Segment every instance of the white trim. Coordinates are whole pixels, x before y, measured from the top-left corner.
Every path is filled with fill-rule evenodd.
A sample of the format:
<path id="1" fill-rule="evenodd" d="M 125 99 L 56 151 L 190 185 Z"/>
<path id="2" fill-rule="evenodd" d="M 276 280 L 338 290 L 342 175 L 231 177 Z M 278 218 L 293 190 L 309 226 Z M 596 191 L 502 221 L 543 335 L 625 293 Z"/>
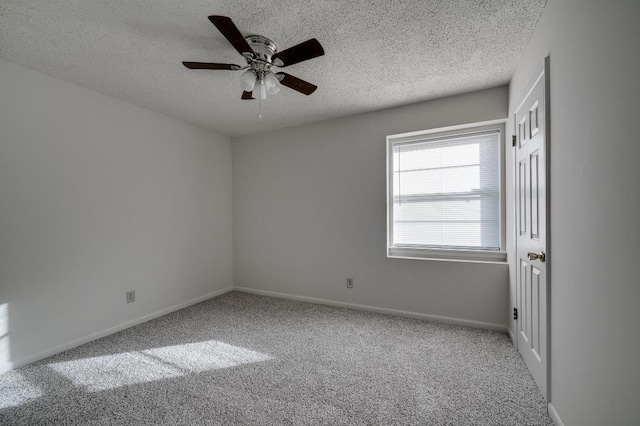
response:
<path id="1" fill-rule="evenodd" d="M 456 261 L 482 263 L 490 263 L 507 264 L 507 253 L 503 251 L 458 250 L 454 249 L 434 249 L 418 248 L 388 247 L 387 257 L 392 258 L 417 259 L 420 260 L 433 260 Z"/>
<path id="2" fill-rule="evenodd" d="M 444 132 L 460 130 L 465 129 L 486 126 L 491 126 L 499 124 L 505 124 L 508 120 L 508 118 L 502 118 L 504 119 L 499 119 L 480 122 L 462 124 L 425 130 L 416 131 L 392 135 L 387 136 L 387 141 L 389 138 L 396 139 L 402 139 L 406 138 L 408 139 L 421 136 L 427 134 L 440 133 Z"/>
<path id="3" fill-rule="evenodd" d="M 545 241 L 547 257 L 546 263 L 547 313 L 546 321 L 547 329 L 547 340 L 546 344 L 547 358 L 547 401 L 551 401 L 552 397 L 551 381 L 551 376 L 552 372 L 551 367 L 552 363 L 551 350 L 551 337 L 552 333 L 551 324 L 551 293 L 553 256 L 553 252 L 551 242 L 551 174 L 551 128 L 550 75 L 550 57 L 549 55 L 544 58 L 544 70 L 545 86 L 544 90 L 545 116 L 545 145 L 544 149 L 546 162 L 545 166 L 546 194 L 546 225 L 546 234 Z"/>
<path id="4" fill-rule="evenodd" d="M 312 297 L 302 296 L 285 293 L 254 289 L 245 287 L 240 287 L 234 286 L 233 290 L 236 291 L 260 295 L 326 305 L 353 309 L 357 310 L 398 316 L 436 322 L 475 328 L 485 329 L 494 331 L 507 332 L 507 328 L 505 325 L 448 317 L 432 315 L 414 312 L 350 303 Z"/>
<path id="5" fill-rule="evenodd" d="M 556 426 L 565 426 L 565 425 L 552 403 L 548 403 L 548 412 L 555 425 Z"/>
<path id="6" fill-rule="evenodd" d="M 515 335 L 511 328 L 507 327 L 507 333 L 508 333 L 513 345 L 517 350 L 517 340 Z"/>
<path id="7" fill-rule="evenodd" d="M 89 342 L 115 333 L 142 323 L 201 302 L 214 297 L 233 291 L 233 287 L 228 287 L 166 308 L 161 310 L 98 332 L 93 333 L 78 339 L 50 348 L 31 356 L 15 361 L 11 361 L 3 365 L 0 374 L 12 370 L 73 348 Z"/>
<path id="8" fill-rule="evenodd" d="M 414 260 L 433 260 L 456 261 L 476 263 L 507 263 L 507 255 L 504 249 L 506 245 L 506 195 L 504 157 L 504 152 L 506 144 L 506 124 L 509 119 L 505 118 L 481 122 L 464 124 L 398 134 L 386 136 L 386 186 L 387 206 L 386 210 L 387 234 L 387 257 Z M 397 144 L 404 144 L 413 142 L 423 141 L 427 135 L 434 135 L 440 137 L 459 134 L 460 130 L 469 129 L 474 133 L 493 130 L 497 130 L 499 134 L 498 162 L 500 170 L 500 223 L 499 236 L 501 251 L 491 251 L 456 249 L 432 249 L 424 247 L 413 248 L 405 247 L 393 247 L 393 217 L 392 170 L 391 162 L 393 146 Z"/>

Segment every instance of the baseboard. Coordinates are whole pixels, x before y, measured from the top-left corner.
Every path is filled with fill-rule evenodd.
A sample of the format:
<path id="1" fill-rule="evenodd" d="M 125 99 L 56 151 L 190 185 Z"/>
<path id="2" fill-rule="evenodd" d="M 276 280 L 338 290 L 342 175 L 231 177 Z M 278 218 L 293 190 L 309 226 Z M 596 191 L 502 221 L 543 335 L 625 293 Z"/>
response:
<path id="1" fill-rule="evenodd" d="M 40 360 L 56 354 L 73 348 L 89 342 L 109 335 L 148 321 L 201 302 L 214 297 L 233 291 L 233 287 L 228 287 L 181 303 L 121 324 L 109 328 L 52 348 L 46 350 L 32 356 L 15 361 L 9 362 L 0 367 L 0 374 Z"/>
<path id="2" fill-rule="evenodd" d="M 456 318 L 432 315 L 414 312 L 364 305 L 317 298 L 263 290 L 234 286 L 232 290 L 236 291 L 261 295 L 307 302 L 332 306 L 341 307 L 365 311 L 411 318 L 437 322 L 496 331 L 507 332 L 507 328 L 505 325 L 468 320 Z"/>
<path id="3" fill-rule="evenodd" d="M 561 419 L 558 413 L 552 403 L 548 403 L 548 412 L 555 425 L 556 426 L 565 426 L 564 422 Z"/>
<path id="4" fill-rule="evenodd" d="M 515 340 L 515 335 L 511 329 L 512 328 L 507 327 L 507 333 L 508 333 L 511 340 L 515 347 L 517 345 L 516 338 Z"/>

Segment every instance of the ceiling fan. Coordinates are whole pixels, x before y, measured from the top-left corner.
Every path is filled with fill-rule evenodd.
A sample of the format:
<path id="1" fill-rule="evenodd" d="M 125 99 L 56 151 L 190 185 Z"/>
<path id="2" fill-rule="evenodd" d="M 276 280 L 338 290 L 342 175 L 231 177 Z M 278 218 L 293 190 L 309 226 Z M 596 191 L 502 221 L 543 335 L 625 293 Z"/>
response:
<path id="1" fill-rule="evenodd" d="M 191 69 L 226 70 L 236 71 L 247 70 L 241 75 L 242 99 L 248 100 L 257 98 L 263 101 L 269 95 L 274 95 L 279 92 L 281 84 L 306 95 L 311 95 L 318 87 L 314 85 L 284 72 L 273 73 L 272 67 L 284 67 L 324 55 L 324 50 L 318 41 L 314 38 L 279 52 L 275 43 L 266 37 L 259 35 L 252 35 L 244 37 L 229 17 L 213 15 L 208 17 L 213 24 L 240 54 L 245 58 L 247 65 L 243 66 L 234 64 L 191 62 L 183 62 L 184 66 Z"/>

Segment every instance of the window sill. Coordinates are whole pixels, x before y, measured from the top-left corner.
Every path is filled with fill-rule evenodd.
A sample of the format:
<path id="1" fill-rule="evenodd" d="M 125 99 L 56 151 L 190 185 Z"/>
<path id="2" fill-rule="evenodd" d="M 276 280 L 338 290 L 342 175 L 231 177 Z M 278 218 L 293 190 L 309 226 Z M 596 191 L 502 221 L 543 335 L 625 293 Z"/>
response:
<path id="1" fill-rule="evenodd" d="M 395 248 L 388 248 L 387 255 L 388 258 L 393 258 L 419 260 L 429 260 L 480 263 L 507 264 L 507 253 L 503 251 L 488 251 L 433 249 L 405 248 L 393 247 Z"/>

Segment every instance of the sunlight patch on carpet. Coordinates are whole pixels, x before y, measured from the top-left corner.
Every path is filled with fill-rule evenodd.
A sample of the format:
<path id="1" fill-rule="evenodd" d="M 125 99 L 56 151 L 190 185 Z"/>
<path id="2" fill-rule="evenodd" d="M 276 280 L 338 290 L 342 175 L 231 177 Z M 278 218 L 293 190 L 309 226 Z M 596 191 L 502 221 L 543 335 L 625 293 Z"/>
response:
<path id="1" fill-rule="evenodd" d="M 43 392 L 38 387 L 31 383 L 18 371 L 12 371 L 5 374 L 0 382 L 0 410 L 21 405 L 43 396 Z"/>
<path id="2" fill-rule="evenodd" d="M 72 381 L 75 386 L 83 388 L 90 392 L 94 392 L 158 380 L 174 378 L 190 374 L 228 368 L 250 363 L 266 361 L 273 358 L 268 355 L 216 341 L 206 341 L 110 355 L 75 360 L 49 364 L 48 367 Z"/>

